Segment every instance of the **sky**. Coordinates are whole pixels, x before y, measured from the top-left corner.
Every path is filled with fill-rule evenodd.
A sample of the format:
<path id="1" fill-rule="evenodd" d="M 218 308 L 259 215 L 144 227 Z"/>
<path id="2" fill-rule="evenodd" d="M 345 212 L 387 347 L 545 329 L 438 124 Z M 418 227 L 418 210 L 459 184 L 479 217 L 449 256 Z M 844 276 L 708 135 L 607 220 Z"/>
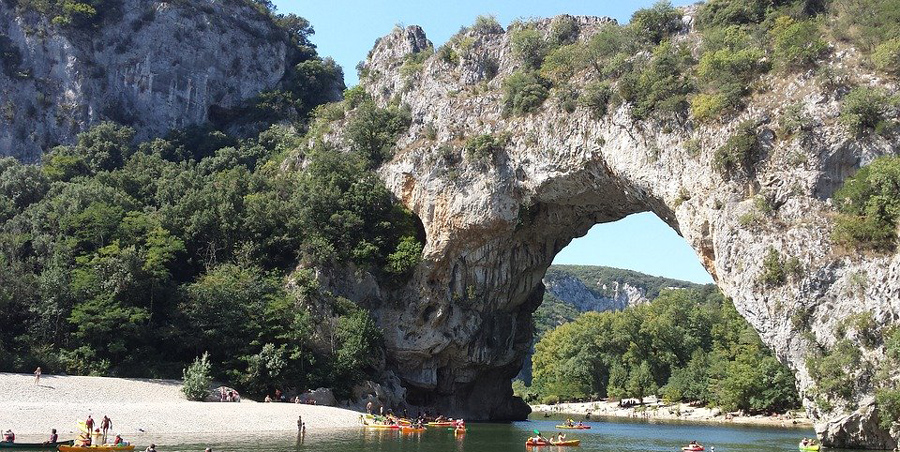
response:
<path id="1" fill-rule="evenodd" d="M 298 0 L 274 0 L 279 13 L 295 13 L 310 21 L 315 31 L 312 41 L 317 47 L 320 55 L 334 58 L 344 69 L 346 85 L 352 86 L 358 83 L 355 66 L 366 57 L 376 39 L 389 33 L 395 25 L 420 25 L 437 49 L 463 26 L 471 25 L 478 15 L 494 15 L 504 27 L 516 18 L 548 17 L 560 14 L 610 16 L 625 24 L 636 9 L 651 6 L 656 0 L 610 1 L 570 0 L 521 0 L 511 1 L 465 0 L 419 1 L 355 0 L 314 1 Z M 703 283 L 713 282 L 710 276 L 702 267 L 695 253 L 680 236 L 652 213 L 633 215 L 617 222 L 597 225 L 584 237 L 575 240 L 555 257 L 554 264 L 603 265 L 630 269 L 650 274 Z M 689 0 L 672 0 L 675 5 L 693 3 Z"/>

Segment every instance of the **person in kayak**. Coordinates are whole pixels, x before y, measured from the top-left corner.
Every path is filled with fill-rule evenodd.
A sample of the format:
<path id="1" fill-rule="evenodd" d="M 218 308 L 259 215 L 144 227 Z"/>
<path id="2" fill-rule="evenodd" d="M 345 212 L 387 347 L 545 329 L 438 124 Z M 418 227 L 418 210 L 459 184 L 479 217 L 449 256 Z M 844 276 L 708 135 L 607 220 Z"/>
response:
<path id="1" fill-rule="evenodd" d="M 9 428 L 4 434 L 4 442 L 13 443 L 14 443 L 15 439 L 15 435 Z"/>
<path id="2" fill-rule="evenodd" d="M 145 449 L 145 452 L 157 452 L 155 448 L 155 444 L 151 444 L 150 446 Z"/>
<path id="3" fill-rule="evenodd" d="M 565 441 L 566 435 L 561 432 L 559 432 L 556 439 L 556 442 L 561 442 Z"/>
<path id="4" fill-rule="evenodd" d="M 51 434 L 48 441 L 44 443 L 46 444 L 52 444 L 57 442 L 58 440 L 57 430 L 54 428 L 55 429 L 51 429 Z"/>

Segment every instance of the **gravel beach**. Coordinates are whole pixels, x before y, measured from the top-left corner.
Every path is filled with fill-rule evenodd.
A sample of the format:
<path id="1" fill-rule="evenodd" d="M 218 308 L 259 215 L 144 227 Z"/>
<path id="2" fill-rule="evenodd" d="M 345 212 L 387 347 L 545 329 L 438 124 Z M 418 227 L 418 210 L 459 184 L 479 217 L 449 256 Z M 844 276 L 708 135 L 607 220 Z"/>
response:
<path id="1" fill-rule="evenodd" d="M 19 441 L 44 440 L 52 428 L 57 428 L 61 439 L 71 439 L 78 431 L 77 422 L 91 415 L 98 424 L 104 415 L 109 416 L 114 424 L 111 431 L 127 437 L 136 436 L 231 433 L 240 432 L 297 432 L 297 417 L 302 416 L 308 430 L 339 429 L 356 426 L 360 412 L 338 408 L 288 403 L 261 403 L 245 400 L 239 403 L 208 403 L 187 401 L 180 390 L 181 382 L 177 380 L 157 380 L 43 375 L 39 385 L 34 385 L 34 375 L 0 373 L 0 430 L 13 429 Z"/>

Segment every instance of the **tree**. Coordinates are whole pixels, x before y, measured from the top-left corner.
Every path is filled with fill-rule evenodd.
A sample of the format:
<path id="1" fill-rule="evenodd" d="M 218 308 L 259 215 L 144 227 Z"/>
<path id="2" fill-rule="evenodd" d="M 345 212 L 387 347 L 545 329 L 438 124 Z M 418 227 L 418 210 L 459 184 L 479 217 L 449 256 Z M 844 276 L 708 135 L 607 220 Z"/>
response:
<path id="1" fill-rule="evenodd" d="M 183 370 L 183 382 L 182 391 L 189 400 L 196 401 L 203 401 L 209 394 L 209 387 L 211 383 L 211 366 L 208 353 L 204 352 L 200 357 L 196 358 L 192 364 Z"/>
<path id="2" fill-rule="evenodd" d="M 626 387 L 629 395 L 639 399 L 640 404 L 643 404 L 643 400 L 646 396 L 655 394 L 659 389 L 654 379 L 648 361 L 643 361 L 636 369 L 632 367 Z"/>

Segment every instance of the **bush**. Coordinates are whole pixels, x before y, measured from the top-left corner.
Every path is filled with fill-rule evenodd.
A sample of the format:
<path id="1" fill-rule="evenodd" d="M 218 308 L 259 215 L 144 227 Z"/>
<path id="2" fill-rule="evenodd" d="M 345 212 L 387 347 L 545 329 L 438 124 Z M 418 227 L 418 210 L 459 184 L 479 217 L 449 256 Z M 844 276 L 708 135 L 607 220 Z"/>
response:
<path id="1" fill-rule="evenodd" d="M 481 161 L 485 161 L 492 158 L 496 153 L 502 151 L 505 146 L 505 137 L 496 138 L 489 134 L 484 134 L 468 139 L 465 145 L 465 150 L 468 157 L 475 160 Z"/>
<path id="2" fill-rule="evenodd" d="M 681 13 L 677 8 L 673 7 L 669 1 L 664 0 L 660 0 L 651 7 L 638 10 L 633 15 L 629 24 L 634 28 L 640 39 L 653 44 L 658 44 L 667 37 L 682 30 Z"/>
<path id="3" fill-rule="evenodd" d="M 575 19 L 572 16 L 566 15 L 556 17 L 552 21 L 549 36 L 549 41 L 551 45 L 560 46 L 572 44 L 577 41 L 580 31 L 580 27 Z"/>
<path id="4" fill-rule="evenodd" d="M 583 47 L 577 44 L 570 44 L 552 50 L 544 59 L 540 69 L 540 76 L 557 84 L 563 83 L 571 78 L 577 71 L 583 67 L 584 55 L 584 51 Z"/>
<path id="5" fill-rule="evenodd" d="M 748 24 L 761 22 L 765 17 L 767 9 L 772 2 L 768 0 L 711 0 L 701 5 L 698 14 L 698 24 L 703 28 L 723 27 L 723 26 Z"/>
<path id="6" fill-rule="evenodd" d="M 838 242 L 856 248 L 860 248 L 885 251 L 891 251 L 895 248 L 897 235 L 896 231 L 898 219 L 900 219 L 900 157 L 881 157 L 861 169 L 853 176 L 847 179 L 844 184 L 834 195 L 834 202 L 840 214 L 837 218 L 833 238 Z"/>
<path id="7" fill-rule="evenodd" d="M 820 357 L 815 357 L 808 359 L 806 365 L 810 375 L 815 382 L 817 395 L 826 400 L 841 399 L 848 400 L 853 396 L 856 380 L 851 373 L 859 368 L 861 357 L 861 351 L 849 340 L 844 339 L 835 344 L 832 350 Z"/>
<path id="8" fill-rule="evenodd" d="M 884 127 L 889 104 L 888 96 L 879 88 L 860 86 L 852 90 L 845 98 L 841 109 L 840 120 L 847 128 L 850 133 L 860 136 Z"/>
<path id="9" fill-rule="evenodd" d="M 786 278 L 786 274 L 780 254 L 775 248 L 769 247 L 766 255 L 763 260 L 763 271 L 760 277 L 760 282 L 769 287 L 775 287 L 784 284 Z"/>
<path id="10" fill-rule="evenodd" d="M 397 246 L 396 251 L 390 254 L 387 259 L 388 263 L 386 268 L 387 272 L 397 275 L 404 275 L 408 274 L 416 268 L 421 260 L 423 245 L 411 236 L 406 236 L 401 239 Z"/>
<path id="11" fill-rule="evenodd" d="M 894 76 L 900 76 L 900 38 L 895 38 L 885 42 L 876 47 L 872 55 L 872 60 L 878 70 Z"/>
<path id="12" fill-rule="evenodd" d="M 664 112 L 679 115 L 687 112 L 690 104 L 687 100 L 687 95 L 695 90 L 687 74 L 693 62 L 689 50 L 681 46 L 676 46 L 669 41 L 665 41 L 654 49 L 653 56 L 647 64 L 622 77 L 618 85 L 621 98 L 633 104 L 632 115 L 635 119 L 648 119 L 653 112 Z"/>
<path id="13" fill-rule="evenodd" d="M 739 125 L 734 135 L 729 138 L 724 145 L 717 149 L 714 155 L 713 164 L 714 168 L 723 175 L 732 175 L 740 172 L 749 173 L 759 155 L 761 148 L 757 134 L 757 122 L 752 120 L 747 120 Z"/>
<path id="14" fill-rule="evenodd" d="M 537 110 L 543 103 L 549 95 L 548 87 L 548 83 L 533 71 L 522 71 L 520 70 L 510 75 L 503 83 L 504 95 L 502 100 L 504 108 L 504 114 L 509 115 L 521 115 L 531 113 Z"/>
<path id="15" fill-rule="evenodd" d="M 183 370 L 183 382 L 182 391 L 189 400 L 196 401 L 203 401 L 209 393 L 211 381 L 211 366 L 208 353 L 204 352 L 203 356 L 196 358 L 191 365 Z"/>
<path id="16" fill-rule="evenodd" d="M 527 69 L 536 69 L 540 68 L 543 61 L 549 50 L 549 47 L 540 31 L 532 26 L 523 26 L 512 31 L 510 38 L 513 54 L 518 59 L 523 62 Z"/>
<path id="17" fill-rule="evenodd" d="M 504 30 L 497 20 L 495 16 L 491 15 L 479 15 L 471 28 L 477 34 L 498 34 L 503 33 Z"/>
<path id="18" fill-rule="evenodd" d="M 787 68 L 801 68 L 813 65 L 828 47 L 826 42 L 822 40 L 822 35 L 816 22 L 812 20 L 797 21 L 787 16 L 782 16 L 775 19 L 775 24 L 770 33 L 774 46 L 774 58 L 782 65 Z"/>
<path id="19" fill-rule="evenodd" d="M 453 66 L 457 66 L 460 62 L 460 58 L 458 54 L 449 43 L 439 48 L 437 52 L 438 58 L 442 61 Z"/>
<path id="20" fill-rule="evenodd" d="M 398 137 L 407 130 L 411 122 L 411 117 L 408 111 L 395 107 L 379 108 L 372 102 L 365 102 L 357 109 L 356 113 L 348 123 L 345 130 L 345 136 L 351 143 L 354 151 L 359 153 L 366 158 L 370 167 L 376 167 L 392 156 L 394 147 Z"/>
<path id="21" fill-rule="evenodd" d="M 612 89 L 609 82 L 605 81 L 596 81 L 586 85 L 584 94 L 580 98 L 580 103 L 591 111 L 592 117 L 596 118 L 600 118 L 606 115 L 608 109 L 608 105 L 612 95 Z"/>
<path id="22" fill-rule="evenodd" d="M 637 49 L 636 38 L 633 29 L 609 23 L 603 25 L 590 39 L 585 46 L 584 63 L 592 65 L 596 71 L 604 77 L 616 77 L 630 69 L 631 60 Z"/>
<path id="23" fill-rule="evenodd" d="M 885 388 L 876 391 L 875 397 L 878 409 L 879 419 L 879 423 L 882 428 L 886 430 L 890 430 L 897 425 L 900 419 L 900 389 L 894 389 Z"/>
<path id="24" fill-rule="evenodd" d="M 699 121 L 708 121 L 719 117 L 725 110 L 729 108 L 730 103 L 726 95 L 721 93 L 713 94 L 698 94 L 691 99 L 691 113 L 694 118 Z"/>

